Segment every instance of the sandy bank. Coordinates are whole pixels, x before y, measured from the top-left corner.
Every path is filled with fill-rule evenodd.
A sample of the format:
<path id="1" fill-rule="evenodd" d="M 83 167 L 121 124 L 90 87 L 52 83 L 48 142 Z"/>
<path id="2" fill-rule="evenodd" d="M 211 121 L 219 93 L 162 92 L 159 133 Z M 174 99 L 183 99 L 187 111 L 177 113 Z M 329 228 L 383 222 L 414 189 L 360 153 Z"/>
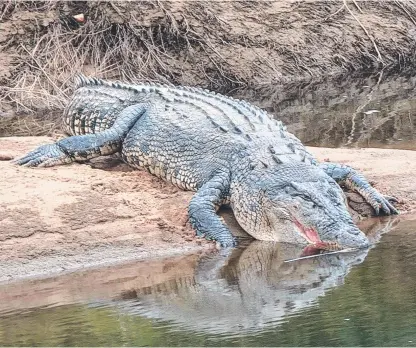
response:
<path id="1" fill-rule="evenodd" d="M 213 249 L 213 244 L 194 237 L 194 233 L 186 223 L 186 209 L 192 193 L 181 191 L 141 170 L 134 170 L 114 159 L 100 159 L 90 164 L 78 164 L 42 169 L 33 169 L 14 166 L 6 160 L 21 155 L 38 145 L 53 140 L 46 137 L 0 138 L 0 171 L 1 175 L 0 188 L 0 261 L 2 265 L 0 272 L 0 281 L 31 276 L 44 275 L 86 267 L 131 260 L 207 251 Z M 370 179 L 381 192 L 396 196 L 405 202 L 398 207 L 403 211 L 413 210 L 416 205 L 416 182 L 410 179 L 416 171 L 416 152 L 401 150 L 369 149 L 335 149 L 309 148 L 319 159 L 347 163 L 360 170 Z"/>

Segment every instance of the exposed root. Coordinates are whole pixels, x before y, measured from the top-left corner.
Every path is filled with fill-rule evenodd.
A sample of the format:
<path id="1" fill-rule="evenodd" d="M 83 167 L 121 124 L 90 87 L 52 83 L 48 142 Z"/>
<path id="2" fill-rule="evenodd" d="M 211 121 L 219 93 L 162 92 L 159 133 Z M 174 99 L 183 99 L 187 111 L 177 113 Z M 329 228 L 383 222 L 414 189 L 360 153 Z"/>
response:
<path id="1" fill-rule="evenodd" d="M 363 30 L 372 43 L 374 48 L 377 53 L 379 62 L 383 64 L 384 64 L 383 59 L 381 55 L 377 45 L 374 40 L 374 38 L 370 35 L 368 31 L 358 18 L 355 15 L 349 7 L 347 3 L 347 0 L 343 0 L 344 4 L 344 6 L 351 15 L 357 22 Z M 354 3 L 361 13 L 362 13 L 362 10 L 354 0 Z"/>
<path id="2" fill-rule="evenodd" d="M 59 117 L 54 118 L 64 106 L 72 92 L 72 77 L 79 72 L 99 77 L 134 82 L 141 80 L 178 84 L 197 85 L 222 92 L 228 92 L 243 87 L 270 85 L 308 78 L 315 79 L 323 75 L 344 73 L 390 66 L 403 68 L 411 64 L 416 47 L 409 28 L 415 25 L 416 5 L 403 2 L 358 2 L 354 0 L 340 2 L 249 2 L 245 1 L 223 2 L 184 1 L 108 2 L 68 1 L 19 1 L 10 0 L 0 3 L 0 104 L 0 135 L 13 134 L 33 134 L 25 131 L 30 127 L 23 119 L 45 127 L 44 135 L 54 129 L 50 124 L 60 122 Z M 402 16 L 395 32 L 395 40 L 388 39 L 383 28 L 396 25 L 398 16 Z M 81 13 L 85 19 L 80 22 L 73 17 Z M 6 122 L 17 122 L 8 127 Z M 34 125 L 36 135 L 40 129 Z"/>

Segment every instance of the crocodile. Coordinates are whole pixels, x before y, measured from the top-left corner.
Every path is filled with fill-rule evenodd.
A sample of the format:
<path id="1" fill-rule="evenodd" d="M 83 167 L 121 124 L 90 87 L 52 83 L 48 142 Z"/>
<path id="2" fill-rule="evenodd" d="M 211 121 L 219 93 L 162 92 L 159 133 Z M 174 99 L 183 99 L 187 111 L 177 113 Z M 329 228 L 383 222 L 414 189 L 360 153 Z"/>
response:
<path id="1" fill-rule="evenodd" d="M 142 168 L 182 189 L 196 192 L 187 207 L 189 220 L 197 235 L 216 241 L 223 247 L 234 247 L 237 242 L 230 230 L 217 214 L 218 207 L 228 203 L 242 228 L 255 239 L 308 245 L 320 249 L 366 248 L 370 242 L 354 223 L 349 213 L 341 184 L 356 191 L 374 208 L 376 214 L 397 214 L 393 198 L 383 195 L 370 185 L 363 175 L 347 165 L 327 162 L 319 163 L 307 150 L 300 140 L 290 133 L 281 121 L 275 119 L 264 110 L 243 100 L 236 99 L 201 88 L 147 83 L 131 84 L 78 75 L 75 79 L 74 93 L 63 113 L 65 127 L 70 136 L 51 144 L 45 144 L 15 160 L 15 164 L 30 167 L 46 167 L 75 162 L 83 162 L 99 156 L 120 154 L 123 161 L 135 168 Z"/>

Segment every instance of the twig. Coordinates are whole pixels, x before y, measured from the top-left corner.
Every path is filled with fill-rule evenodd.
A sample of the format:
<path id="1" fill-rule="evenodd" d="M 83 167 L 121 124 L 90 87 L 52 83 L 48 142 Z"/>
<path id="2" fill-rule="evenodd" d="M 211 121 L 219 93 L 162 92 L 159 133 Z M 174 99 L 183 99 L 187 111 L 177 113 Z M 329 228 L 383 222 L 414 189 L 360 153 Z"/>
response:
<path id="1" fill-rule="evenodd" d="M 325 18 L 324 21 L 326 21 L 330 18 L 334 16 L 344 9 L 345 8 L 345 4 L 343 4 L 339 9 Z"/>
<path id="2" fill-rule="evenodd" d="M 358 250 L 359 249 L 349 248 L 348 249 L 338 250 L 340 251 L 327 252 L 319 254 L 313 255 L 304 256 L 296 258 L 285 260 L 284 263 L 292 262 L 301 260 L 315 258 L 324 256 L 337 254 L 354 252 Z"/>
<path id="3" fill-rule="evenodd" d="M 343 0 L 345 8 L 346 8 L 353 18 L 357 21 L 368 37 L 372 43 L 375 50 L 376 50 L 378 57 L 378 61 L 384 64 L 384 62 L 377 46 L 373 38 L 369 33 L 362 23 L 360 21 L 354 14 L 350 8 L 349 8 L 346 0 Z"/>
<path id="4" fill-rule="evenodd" d="M 363 13 L 363 12 L 356 1 L 354 0 L 352 0 L 357 9 L 362 13 Z"/>
<path id="5" fill-rule="evenodd" d="M 415 20 L 407 10 L 400 2 L 401 1 L 394 0 L 394 4 L 395 3 L 406 13 L 409 18 L 413 23 L 414 24 L 416 25 L 416 21 Z"/>

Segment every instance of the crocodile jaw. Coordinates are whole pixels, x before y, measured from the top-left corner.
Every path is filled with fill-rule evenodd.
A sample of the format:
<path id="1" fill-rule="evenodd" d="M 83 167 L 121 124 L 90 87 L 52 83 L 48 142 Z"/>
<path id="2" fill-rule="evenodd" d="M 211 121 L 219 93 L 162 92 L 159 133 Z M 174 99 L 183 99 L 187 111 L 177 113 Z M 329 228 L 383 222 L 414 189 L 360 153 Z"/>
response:
<path id="1" fill-rule="evenodd" d="M 311 246 L 317 249 L 328 250 L 334 251 L 336 250 L 340 250 L 343 248 L 336 242 L 326 241 L 322 241 L 314 228 L 305 226 L 300 223 L 299 221 L 294 218 L 293 221 L 298 231 L 305 239 Z"/>

